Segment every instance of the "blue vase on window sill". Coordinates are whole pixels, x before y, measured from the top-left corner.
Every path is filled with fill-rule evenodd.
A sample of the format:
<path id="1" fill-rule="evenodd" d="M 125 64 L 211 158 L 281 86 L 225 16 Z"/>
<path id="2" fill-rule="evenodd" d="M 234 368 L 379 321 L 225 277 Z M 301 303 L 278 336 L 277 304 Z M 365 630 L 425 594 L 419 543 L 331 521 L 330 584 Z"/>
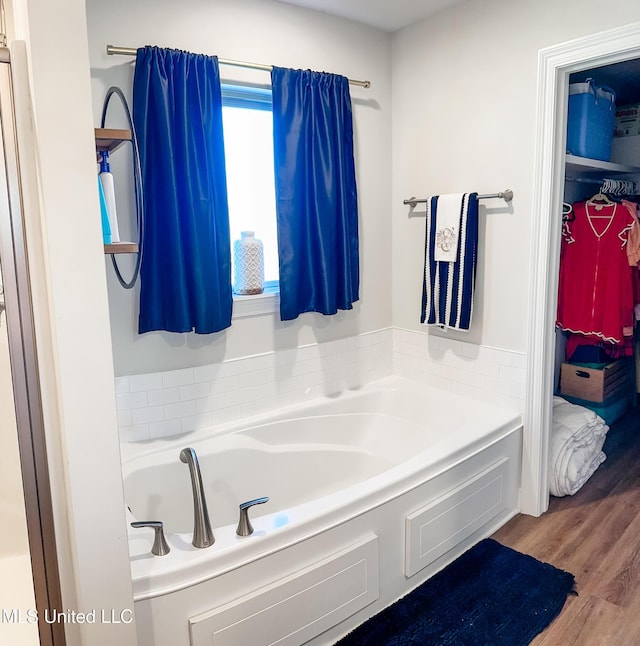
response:
<path id="1" fill-rule="evenodd" d="M 236 240 L 233 245 L 234 253 L 234 293 L 240 295 L 251 295 L 262 294 L 264 290 L 264 254 L 262 241 L 256 238 L 253 231 L 241 231 L 241 240 Z"/>

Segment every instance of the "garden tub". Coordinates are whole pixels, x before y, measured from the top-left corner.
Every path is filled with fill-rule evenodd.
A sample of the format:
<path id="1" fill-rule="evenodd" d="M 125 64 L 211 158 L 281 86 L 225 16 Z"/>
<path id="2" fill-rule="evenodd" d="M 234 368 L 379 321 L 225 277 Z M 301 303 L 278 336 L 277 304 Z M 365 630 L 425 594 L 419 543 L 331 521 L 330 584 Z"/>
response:
<path id="1" fill-rule="evenodd" d="M 392 580 L 407 581 L 406 590 L 471 544 L 496 529 L 517 512 L 520 473 L 521 425 L 520 414 L 397 377 L 388 377 L 364 387 L 226 427 L 206 429 L 185 435 L 122 446 L 125 499 L 129 520 L 162 520 L 170 552 L 165 556 L 152 556 L 153 530 L 129 528 L 132 577 L 140 643 L 199 644 L 196 627 L 205 624 L 203 644 L 211 639 L 210 617 L 237 627 L 241 621 L 224 617 L 224 609 L 249 595 L 253 605 L 258 590 L 266 591 L 265 608 L 273 608 L 274 581 L 283 582 L 283 600 L 299 597 L 288 588 L 298 572 L 307 576 L 313 563 L 332 563 L 331 554 L 342 556 L 347 546 L 366 544 L 366 557 L 355 551 L 356 563 L 367 561 L 366 574 L 377 579 L 364 586 L 375 599 L 355 594 L 371 610 L 404 592 L 397 582 L 385 588 L 387 561 L 397 562 L 401 570 L 387 577 Z M 193 546 L 193 500 L 188 466 L 180 461 L 180 451 L 189 446 L 196 451 L 216 543 L 202 550 Z M 319 613 L 331 623 L 314 618 L 301 620 L 305 628 L 286 628 L 294 645 L 345 622 L 343 601 L 334 615 L 325 609 Z M 254 533 L 243 537 L 236 535 L 240 503 L 265 496 L 270 500 L 249 510 Z M 381 563 L 379 541 L 393 545 L 394 553 Z M 284 623 L 252 610 L 251 617 L 261 617 L 270 626 Z M 221 631 L 233 642 L 245 638 L 239 633 Z M 348 611 L 350 618 L 363 611 L 356 602 Z M 242 572 L 255 571 L 252 584 Z M 277 634 L 263 643 L 279 643 Z M 256 626 L 252 623 L 248 634 L 255 635 Z M 295 618 L 295 610 L 284 614 Z"/>

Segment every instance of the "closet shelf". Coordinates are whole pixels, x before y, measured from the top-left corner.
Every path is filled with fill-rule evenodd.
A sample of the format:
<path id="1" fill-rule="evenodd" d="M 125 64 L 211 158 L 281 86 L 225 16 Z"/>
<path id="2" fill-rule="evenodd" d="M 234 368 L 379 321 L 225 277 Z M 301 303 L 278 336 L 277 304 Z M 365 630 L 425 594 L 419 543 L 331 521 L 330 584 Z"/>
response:
<path id="1" fill-rule="evenodd" d="M 640 167 L 636 167 L 618 163 L 585 158 L 567 154 L 566 157 L 566 173 L 567 177 L 590 177 L 608 175 L 612 176 L 619 175 L 640 174 Z"/>

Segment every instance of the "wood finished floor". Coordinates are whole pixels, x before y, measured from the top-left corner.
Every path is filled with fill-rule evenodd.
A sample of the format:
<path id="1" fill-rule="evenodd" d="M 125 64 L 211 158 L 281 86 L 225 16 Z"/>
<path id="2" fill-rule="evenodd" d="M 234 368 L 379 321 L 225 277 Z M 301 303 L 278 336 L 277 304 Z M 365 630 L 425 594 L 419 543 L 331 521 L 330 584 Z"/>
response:
<path id="1" fill-rule="evenodd" d="M 640 408 L 634 408 L 610 429 L 604 448 L 607 459 L 576 495 L 551 499 L 548 512 L 537 518 L 519 515 L 492 536 L 499 542 L 574 574 L 578 596 L 570 596 L 558 618 L 532 642 L 533 646 L 640 646 Z"/>

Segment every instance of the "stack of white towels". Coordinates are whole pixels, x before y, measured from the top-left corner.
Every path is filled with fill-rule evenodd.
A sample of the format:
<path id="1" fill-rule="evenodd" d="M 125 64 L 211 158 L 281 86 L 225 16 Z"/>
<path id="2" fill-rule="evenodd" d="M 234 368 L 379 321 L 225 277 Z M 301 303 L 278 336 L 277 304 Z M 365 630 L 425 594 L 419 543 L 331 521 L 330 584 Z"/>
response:
<path id="1" fill-rule="evenodd" d="M 575 405 L 558 396 L 553 398 L 553 421 L 550 441 L 549 470 L 550 493 L 555 496 L 572 495 L 578 491 L 606 458 L 602 448 L 609 427 L 596 413 L 582 406 Z"/>

